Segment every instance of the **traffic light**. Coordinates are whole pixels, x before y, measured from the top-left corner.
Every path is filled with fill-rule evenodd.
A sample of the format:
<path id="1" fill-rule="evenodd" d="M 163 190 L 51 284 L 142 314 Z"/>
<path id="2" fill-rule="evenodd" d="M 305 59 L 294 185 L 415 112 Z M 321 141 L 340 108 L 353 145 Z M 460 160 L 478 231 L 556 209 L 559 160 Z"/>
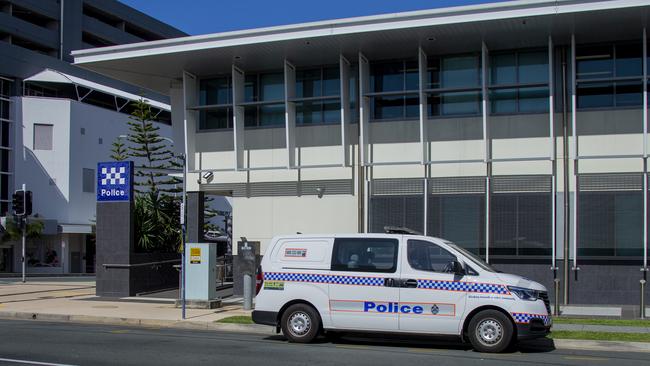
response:
<path id="1" fill-rule="evenodd" d="M 25 192 L 21 190 L 17 190 L 19 191 L 15 191 L 12 197 L 12 202 L 13 214 L 17 216 L 24 216 L 25 214 Z"/>
<path id="2" fill-rule="evenodd" d="M 12 202 L 13 214 L 16 216 L 28 216 L 32 214 L 32 192 L 30 191 L 16 190 L 12 197 Z"/>

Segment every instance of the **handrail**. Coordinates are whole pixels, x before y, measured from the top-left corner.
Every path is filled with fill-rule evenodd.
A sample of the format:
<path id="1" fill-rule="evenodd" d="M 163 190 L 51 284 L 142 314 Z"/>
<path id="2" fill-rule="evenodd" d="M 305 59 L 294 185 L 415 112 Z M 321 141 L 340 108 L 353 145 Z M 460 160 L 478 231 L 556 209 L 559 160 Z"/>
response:
<path id="1" fill-rule="evenodd" d="M 181 262 L 181 259 L 173 259 L 175 260 L 170 260 L 151 262 L 142 263 L 134 264 L 103 264 L 101 265 L 105 268 L 127 268 L 142 267 L 159 264 L 163 264 Z"/>

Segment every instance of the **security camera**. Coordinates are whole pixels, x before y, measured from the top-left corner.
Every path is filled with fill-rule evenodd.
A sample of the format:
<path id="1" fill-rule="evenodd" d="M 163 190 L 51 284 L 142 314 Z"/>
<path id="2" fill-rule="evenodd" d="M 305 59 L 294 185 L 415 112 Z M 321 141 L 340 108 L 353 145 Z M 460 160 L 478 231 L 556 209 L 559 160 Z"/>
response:
<path id="1" fill-rule="evenodd" d="M 322 198 L 324 194 L 325 189 L 321 187 L 317 187 L 316 190 L 316 192 L 318 196 L 318 198 Z"/>
<path id="2" fill-rule="evenodd" d="M 205 172 L 202 176 L 204 180 L 208 183 L 210 183 L 212 180 L 214 176 L 213 172 L 209 171 L 207 172 Z"/>

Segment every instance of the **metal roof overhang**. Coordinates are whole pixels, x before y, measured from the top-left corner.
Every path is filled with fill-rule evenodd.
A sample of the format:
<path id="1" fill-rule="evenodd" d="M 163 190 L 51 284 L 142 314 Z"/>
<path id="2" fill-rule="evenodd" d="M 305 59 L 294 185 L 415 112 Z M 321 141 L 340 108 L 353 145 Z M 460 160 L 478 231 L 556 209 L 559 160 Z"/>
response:
<path id="1" fill-rule="evenodd" d="M 70 84 L 101 92 L 133 101 L 141 99 L 141 96 L 123 91 L 115 88 L 104 85 L 74 76 L 50 69 L 46 69 L 24 80 L 24 82 L 51 83 L 57 83 Z M 171 110 L 170 105 L 162 103 L 149 99 L 144 98 L 151 106 L 162 110 L 169 111 Z"/>
<path id="2" fill-rule="evenodd" d="M 539 0 L 522 0 L 505 2 L 326 21 L 188 37 L 77 51 L 72 52 L 76 64 L 103 74 L 167 94 L 172 80 L 181 79 L 183 70 L 202 76 L 230 73 L 232 63 L 245 71 L 282 69 L 284 58 L 299 67 L 303 65 L 337 64 L 341 53 L 353 61 L 361 51 L 370 59 L 401 58 L 410 55 L 417 56 L 418 46 L 432 55 L 481 50 L 482 41 L 491 50 L 546 46 L 550 35 L 556 44 L 568 44 L 572 33 L 582 43 L 641 38 L 641 29 L 648 24 L 650 16 L 650 5 L 647 0 L 567 0 L 561 1 Z"/>

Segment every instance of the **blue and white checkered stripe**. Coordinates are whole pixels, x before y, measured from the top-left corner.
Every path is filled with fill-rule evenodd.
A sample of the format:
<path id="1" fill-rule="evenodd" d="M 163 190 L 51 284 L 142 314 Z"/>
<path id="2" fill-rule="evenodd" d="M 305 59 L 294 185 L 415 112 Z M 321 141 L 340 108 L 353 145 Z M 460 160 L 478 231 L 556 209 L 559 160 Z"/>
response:
<path id="1" fill-rule="evenodd" d="M 551 317 L 547 315 L 536 314 L 522 313 L 512 313 L 514 319 L 516 323 L 519 323 L 526 324 L 530 323 L 532 319 L 541 319 L 546 326 L 550 325 L 551 321 Z"/>
<path id="2" fill-rule="evenodd" d="M 302 282 L 337 284 L 349 285 L 370 286 L 384 286 L 384 278 L 372 277 L 345 276 L 339 275 L 309 274 L 301 273 L 264 273 L 264 280 L 275 281 Z"/>
<path id="3" fill-rule="evenodd" d="M 478 293 L 510 294 L 506 287 L 502 285 L 481 283 L 477 283 L 454 281 L 421 280 L 418 280 L 418 288 L 449 291 L 456 291 Z"/>

